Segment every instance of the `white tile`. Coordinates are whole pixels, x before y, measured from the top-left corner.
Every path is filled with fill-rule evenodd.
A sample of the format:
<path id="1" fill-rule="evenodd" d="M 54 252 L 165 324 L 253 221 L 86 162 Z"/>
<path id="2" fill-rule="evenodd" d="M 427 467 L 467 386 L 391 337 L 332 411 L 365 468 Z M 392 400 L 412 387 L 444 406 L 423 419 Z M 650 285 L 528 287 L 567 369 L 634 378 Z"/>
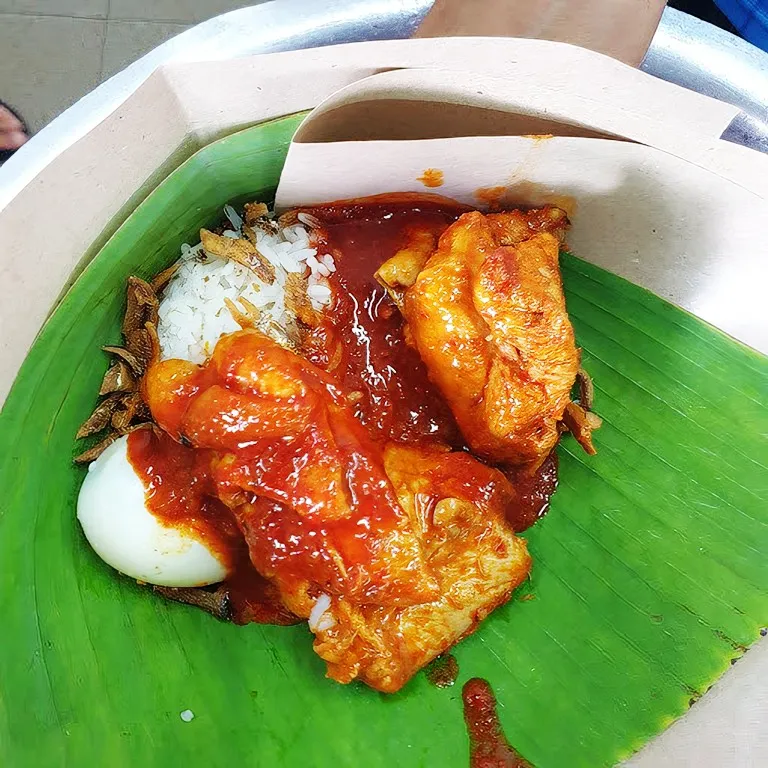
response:
<path id="1" fill-rule="evenodd" d="M 107 17 L 109 0 L 0 0 L 0 13 L 18 13 L 45 16 L 49 15 L 58 16 L 102 19 Z"/>
<path id="2" fill-rule="evenodd" d="M 40 128 L 98 84 L 107 22 L 94 20 L 18 15 L 0 15 L 0 98 L 17 109 L 33 131 Z"/>
<path id="3" fill-rule="evenodd" d="M 265 0 L 111 0 L 109 19 L 142 20 L 159 20 L 192 23 L 199 22 L 232 10 L 258 4 Z"/>
<path id="4" fill-rule="evenodd" d="M 107 24 L 106 43 L 104 49 L 102 77 L 106 79 L 127 66 L 141 56 L 167 40 L 189 28 L 189 25 L 183 24 L 137 21 L 127 21 L 109 20 Z"/>

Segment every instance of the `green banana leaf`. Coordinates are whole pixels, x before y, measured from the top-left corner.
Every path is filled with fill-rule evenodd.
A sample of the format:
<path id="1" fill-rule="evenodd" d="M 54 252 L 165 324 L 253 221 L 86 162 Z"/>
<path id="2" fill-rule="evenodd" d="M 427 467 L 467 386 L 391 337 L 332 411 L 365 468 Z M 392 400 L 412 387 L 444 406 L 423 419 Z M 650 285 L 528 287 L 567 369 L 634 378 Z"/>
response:
<path id="1" fill-rule="evenodd" d="M 596 407 L 606 421 L 596 437 L 599 455 L 587 458 L 568 436 L 561 445 L 561 483 L 548 516 L 526 533 L 534 560 L 531 582 L 455 650 L 461 675 L 453 689 L 435 689 L 421 673 L 397 695 L 385 696 L 357 684 L 342 686 L 327 680 L 306 628 L 226 625 L 193 608 L 164 601 L 101 563 L 88 547 L 75 519 L 75 501 L 84 470 L 73 467 L 74 433 L 92 408 L 107 361 L 99 345 L 118 340 L 126 276 L 151 276 L 176 258 L 181 242 L 195 242 L 198 227 L 214 223 L 226 201 L 272 196 L 291 137 L 301 115 L 263 124 L 216 142 L 189 159 L 141 205 L 74 283 L 38 336 L 0 416 L 0 564 L 0 760 L 4 766 L 165 766 L 169 765 L 450 767 L 469 764 L 459 689 L 470 676 L 486 677 L 495 689 L 509 741 L 539 768 L 609 766 L 629 755 L 686 710 L 756 638 L 768 618 L 768 502 L 766 385 L 768 360 L 670 304 L 619 278 L 566 253 L 562 262 L 568 305 L 587 368 L 596 382 Z M 187 708 L 195 714 L 191 723 L 179 718 Z"/>

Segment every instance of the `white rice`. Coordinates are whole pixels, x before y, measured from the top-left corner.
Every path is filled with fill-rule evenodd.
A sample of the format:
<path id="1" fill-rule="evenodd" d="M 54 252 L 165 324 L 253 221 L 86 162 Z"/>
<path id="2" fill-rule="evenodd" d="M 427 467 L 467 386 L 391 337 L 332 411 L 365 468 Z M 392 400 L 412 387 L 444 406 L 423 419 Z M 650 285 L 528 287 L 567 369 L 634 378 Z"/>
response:
<path id="1" fill-rule="evenodd" d="M 281 229 L 274 235 L 255 228 L 257 249 L 275 268 L 275 281 L 270 285 L 259 279 L 254 271 L 234 261 L 219 258 L 205 251 L 200 243 L 193 247 L 183 243 L 179 268 L 162 293 L 159 309 L 158 335 L 163 359 L 178 358 L 201 364 L 210 355 L 219 338 L 240 328 L 224 301 L 228 299 L 247 313 L 247 307 L 239 300 L 244 299 L 260 310 L 258 326 L 281 344 L 289 343 L 297 322 L 285 302 L 285 284 L 288 273 L 297 273 L 306 277 L 307 293 L 313 307 L 318 310 L 331 303 L 332 293 L 326 277 L 337 270 L 331 254 L 321 254 L 311 245 L 309 228 L 318 225 L 314 217 L 299 213 L 299 223 Z M 309 628 L 314 632 L 330 629 L 336 622 L 330 610 L 332 598 L 322 594 L 315 602 L 308 619 Z M 243 220 L 231 206 L 226 206 L 224 212 L 232 228 L 221 233 L 226 237 L 237 238 L 242 237 Z M 183 722 L 189 722 L 195 717 L 191 710 L 185 710 L 179 714 Z"/>
<path id="2" fill-rule="evenodd" d="M 331 599 L 327 594 L 322 594 L 316 599 L 312 609 L 308 618 L 309 629 L 313 632 L 322 631 L 329 629 L 335 625 L 335 620 L 332 614 L 329 610 L 331 606 Z"/>
<path id="3" fill-rule="evenodd" d="M 182 245 L 180 267 L 163 292 L 159 309 L 158 335 L 163 359 L 180 358 L 201 364 L 210 354 L 219 338 L 240 328 L 226 305 L 226 298 L 247 314 L 247 308 L 239 299 L 245 299 L 260 310 L 259 328 L 283 344 L 289 342 L 296 327 L 295 317 L 285 305 L 285 284 L 288 273 L 301 274 L 307 278 L 307 293 L 314 308 L 318 310 L 331 303 L 332 294 L 326 278 L 336 268 L 331 255 L 318 253 L 310 240 L 310 230 L 302 222 L 283 228 L 274 235 L 255 227 L 257 249 L 275 268 L 275 282 L 269 285 L 260 280 L 252 270 L 236 262 L 219 258 L 205 252 L 201 244 L 192 247 L 187 244 Z M 242 237 L 243 220 L 230 205 L 223 209 L 232 228 L 223 232 L 223 236 L 234 238 Z M 300 214 L 299 219 L 315 225 L 313 217 Z"/>

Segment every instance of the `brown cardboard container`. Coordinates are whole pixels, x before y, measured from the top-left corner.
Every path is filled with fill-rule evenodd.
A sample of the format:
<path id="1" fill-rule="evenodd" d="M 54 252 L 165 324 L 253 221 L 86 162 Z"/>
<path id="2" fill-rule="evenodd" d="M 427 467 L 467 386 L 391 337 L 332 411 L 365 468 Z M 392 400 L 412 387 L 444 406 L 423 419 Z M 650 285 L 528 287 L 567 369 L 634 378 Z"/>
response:
<path id="1" fill-rule="evenodd" d="M 622 114 L 625 124 L 652 123 L 671 136 L 692 132 L 711 139 L 719 135 L 738 112 L 736 108 L 658 80 L 604 56 L 566 44 L 521 39 L 455 38 L 375 42 L 250 57 L 222 62 L 169 65 L 158 70 L 108 118 L 65 151 L 0 210 L 0 244 L 15 257 L 4 260 L 0 290 L 0 398 L 4 398 L 30 344 L 73 271 L 88 261 L 142 199 L 174 168 L 204 144 L 259 121 L 312 108 L 338 90 L 376 73 L 397 69 L 452 69 L 495 78 L 492 88 L 482 94 L 493 112 L 518 112 L 528 116 L 558 99 L 562 118 L 575 100 L 588 105 L 597 125 L 604 110 Z M 500 81 L 522 94 L 516 105 L 494 94 Z M 520 133 L 519 120 L 497 128 L 500 133 Z M 542 125 L 532 122 L 533 133 Z M 736 154 L 749 152 L 735 146 Z M 39 226 L 42 213 L 47 225 Z M 506 102 L 508 109 L 494 108 Z"/>

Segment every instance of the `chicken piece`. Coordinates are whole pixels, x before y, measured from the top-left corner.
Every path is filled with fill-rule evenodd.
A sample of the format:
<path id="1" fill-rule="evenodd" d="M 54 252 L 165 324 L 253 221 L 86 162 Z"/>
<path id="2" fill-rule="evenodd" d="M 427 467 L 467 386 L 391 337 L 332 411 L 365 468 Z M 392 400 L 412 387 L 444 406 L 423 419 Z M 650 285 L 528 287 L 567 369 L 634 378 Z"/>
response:
<path id="1" fill-rule="evenodd" d="M 503 517 L 516 492 L 503 474 L 461 451 L 391 443 L 384 448 L 370 443 L 330 376 L 256 331 L 242 331 L 222 338 L 204 367 L 173 360 L 153 363 L 144 380 L 144 393 L 157 421 L 169 433 L 205 451 L 216 496 L 232 510 L 247 543 L 250 559 L 257 571 L 275 585 L 288 612 L 308 620 L 315 635 L 315 650 L 327 663 L 329 676 L 343 683 L 358 678 L 380 691 L 395 692 L 419 669 L 470 632 L 492 609 L 506 601 L 531 567 L 524 540 L 516 538 Z"/>
<path id="2" fill-rule="evenodd" d="M 307 583 L 282 584 L 281 597 L 293 613 L 310 619 L 310 627 L 316 636 L 314 649 L 327 662 L 328 676 L 344 684 L 356 678 L 383 692 L 396 692 L 425 665 L 470 633 L 494 609 L 508 600 L 513 589 L 527 577 L 531 563 L 525 541 L 516 537 L 504 521 L 504 510 L 515 490 L 498 470 L 490 468 L 463 452 L 450 453 L 436 447 L 417 447 L 391 443 L 384 450 L 385 469 L 421 540 L 429 568 L 436 574 L 440 590 L 437 599 L 407 607 L 394 607 L 377 604 L 356 605 L 344 597 L 320 595 Z M 244 531 L 251 547 L 258 544 L 245 521 Z"/>
<path id="3" fill-rule="evenodd" d="M 431 379 L 439 386 L 472 450 L 482 457 L 495 462 L 536 469 L 555 446 L 558 438 L 557 424 L 561 419 L 579 368 L 579 355 L 566 309 L 558 265 L 559 245 L 567 220 L 562 210 L 548 208 L 523 214 L 519 211 L 487 215 L 476 212 L 464 214 L 441 235 L 437 249 L 406 293 L 402 310 L 408 325 L 408 333 L 426 365 Z"/>
<path id="4" fill-rule="evenodd" d="M 399 250 L 379 268 L 375 274 L 375 278 L 386 289 L 396 306 L 402 311 L 405 290 L 412 285 L 435 249 L 437 241 L 437 236 L 435 232 L 414 227 L 404 233 L 406 245 Z"/>
<path id="5" fill-rule="evenodd" d="M 541 232 L 548 232 L 553 235 L 562 243 L 569 224 L 567 214 L 561 209 L 554 206 L 547 206 L 527 211 L 517 210 L 489 214 L 485 217 L 499 246 L 514 246 Z"/>
<path id="6" fill-rule="evenodd" d="M 233 333 L 220 339 L 210 360 L 203 367 L 175 359 L 152 364 L 144 380 L 144 396 L 158 424 L 169 434 L 194 447 L 208 449 L 214 457 L 211 468 L 218 498 L 242 517 L 247 511 L 252 534 L 251 559 L 258 572 L 282 585 L 308 579 L 318 592 L 342 595 L 352 603 L 372 601 L 391 606 L 416 604 L 437 597 L 437 582 L 426 567 L 419 540 L 386 475 L 380 453 L 354 417 L 346 399 L 326 373 L 255 330 Z"/>

